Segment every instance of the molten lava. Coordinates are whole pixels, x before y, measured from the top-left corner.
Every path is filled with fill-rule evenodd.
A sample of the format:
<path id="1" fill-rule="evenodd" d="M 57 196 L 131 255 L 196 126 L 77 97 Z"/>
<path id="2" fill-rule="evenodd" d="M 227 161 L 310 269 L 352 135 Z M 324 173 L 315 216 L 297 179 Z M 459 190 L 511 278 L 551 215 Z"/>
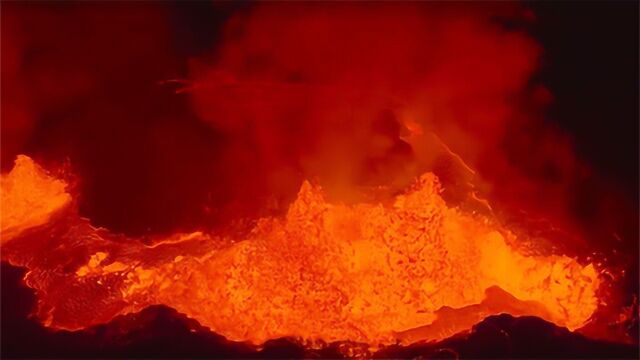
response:
<path id="1" fill-rule="evenodd" d="M 322 342 L 351 341 L 377 345 L 442 339 L 464 330 L 491 314 L 535 315 L 572 330 L 583 326 L 598 307 L 597 290 L 601 282 L 593 264 L 584 265 L 565 255 L 530 255 L 519 245 L 523 240 L 493 218 L 448 205 L 441 196 L 442 188 L 436 175 L 425 173 L 406 191 L 385 202 L 349 205 L 327 202 L 320 186 L 305 182 L 284 217 L 260 219 L 249 234 L 240 238 L 218 237 L 198 232 L 145 241 L 123 237 L 94 227 L 77 215 L 63 181 L 52 177 L 25 155 L 19 157 L 12 171 L 2 176 L 2 259 L 14 265 L 28 267 L 25 283 L 36 291 L 39 299 L 37 314 L 44 324 L 53 328 L 80 329 L 159 303 L 170 306 L 230 339 L 261 343 L 277 337 L 294 337 L 309 341 L 312 346 Z"/>
<path id="2" fill-rule="evenodd" d="M 56 212 L 70 203 L 71 197 L 65 190 L 66 184 L 62 181 L 50 178 L 29 158 L 25 156 L 19 156 L 16 161 L 16 165 L 10 176 L 2 177 L 2 205 L 3 211 L 0 220 L 0 226 L 2 234 L 2 242 L 18 235 L 24 230 L 47 223 Z"/>

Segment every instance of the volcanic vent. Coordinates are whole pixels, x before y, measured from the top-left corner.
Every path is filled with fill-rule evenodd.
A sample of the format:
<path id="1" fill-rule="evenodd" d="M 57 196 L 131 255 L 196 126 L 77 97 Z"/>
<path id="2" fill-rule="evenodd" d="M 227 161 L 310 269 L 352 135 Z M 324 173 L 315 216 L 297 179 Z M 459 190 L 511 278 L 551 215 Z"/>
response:
<path id="1" fill-rule="evenodd" d="M 223 344 L 242 344 L 256 351 L 284 338 L 308 352 L 337 348 L 342 356 L 384 356 L 394 349 L 466 341 L 489 327 L 511 323 L 546 324 L 555 337 L 588 344 L 598 339 L 631 344 L 637 319 L 637 289 L 624 283 L 635 278 L 629 257 L 618 251 L 630 240 L 617 224 L 635 213 L 609 183 L 597 183 L 595 172 L 574 150 L 572 136 L 549 124 L 544 113 L 553 100 L 552 92 L 535 78 L 544 51 L 527 30 L 537 21 L 534 13 L 520 4 L 302 3 L 217 4 L 188 7 L 176 4 L 76 4 L 3 7 L 3 82 L 17 91 L 3 94 L 1 204 L 0 227 L 3 265 L 26 269 L 20 280 L 34 294 L 33 325 L 48 334 L 101 337 L 103 333 L 127 336 L 157 309 L 172 309 L 169 317 L 198 323 L 187 332 L 221 335 Z M 592 240 L 605 235 L 619 239 L 615 246 Z M 100 346 L 108 348 L 118 342 L 108 337 Z M 253 355 L 237 346 L 231 355 Z M 592 213 L 593 225 L 579 217 Z M 512 338 L 502 329 L 496 337 Z M 600 204 L 592 194 L 604 194 Z"/>

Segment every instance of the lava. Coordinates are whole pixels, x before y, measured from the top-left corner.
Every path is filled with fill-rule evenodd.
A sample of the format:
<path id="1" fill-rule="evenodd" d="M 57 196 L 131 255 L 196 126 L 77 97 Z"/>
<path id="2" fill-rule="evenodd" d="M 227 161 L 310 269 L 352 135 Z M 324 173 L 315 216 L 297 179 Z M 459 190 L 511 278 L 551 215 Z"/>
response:
<path id="1" fill-rule="evenodd" d="M 600 303 L 597 294 L 601 281 L 593 264 L 582 264 L 566 255 L 533 255 L 518 245 L 524 240 L 491 216 L 447 204 L 442 195 L 443 188 L 435 174 L 425 173 L 402 193 L 385 201 L 348 204 L 327 201 L 321 186 L 305 180 L 285 216 L 261 218 L 247 235 L 225 236 L 199 232 L 147 239 L 129 238 L 93 226 L 78 215 L 71 195 L 64 190 L 65 182 L 53 177 L 26 156 L 19 156 L 12 171 L 2 175 L 2 260 L 29 269 L 24 282 L 36 291 L 39 300 L 36 315 L 47 326 L 58 329 L 82 329 L 155 304 L 170 306 L 230 339 L 260 344 L 272 338 L 293 337 L 308 341 L 311 346 L 333 341 L 349 341 L 369 344 L 373 348 L 381 345 L 443 339 L 469 328 L 491 314 L 534 315 L 573 330 L 586 324 Z"/>
<path id="2" fill-rule="evenodd" d="M 10 176 L 2 177 L 2 204 L 3 212 L 0 218 L 0 225 L 3 242 L 18 235 L 24 230 L 47 223 L 56 212 L 70 203 L 71 197 L 65 190 L 66 185 L 63 181 L 49 178 L 31 159 L 25 156 L 19 156 L 16 161 L 16 165 Z"/>

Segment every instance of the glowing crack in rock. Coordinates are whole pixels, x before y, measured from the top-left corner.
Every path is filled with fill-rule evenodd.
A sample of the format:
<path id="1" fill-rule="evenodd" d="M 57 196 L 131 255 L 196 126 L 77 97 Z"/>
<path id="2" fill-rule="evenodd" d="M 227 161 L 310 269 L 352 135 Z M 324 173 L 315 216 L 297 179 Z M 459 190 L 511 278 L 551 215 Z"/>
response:
<path id="1" fill-rule="evenodd" d="M 50 214 L 69 203 L 70 196 L 61 190 L 61 181 L 47 176 L 27 157 L 19 157 L 14 169 L 2 179 L 3 260 L 30 270 L 25 280 L 39 296 L 38 316 L 46 325 L 56 328 L 81 329 L 154 304 L 169 305 L 227 338 L 260 344 L 270 339 L 287 336 L 315 342 L 352 341 L 377 345 L 441 339 L 467 329 L 488 315 L 506 312 L 515 315 L 535 315 L 573 330 L 585 324 L 598 306 L 596 292 L 601 282 L 592 264 L 584 265 L 564 255 L 530 256 L 515 249 L 516 236 L 493 219 L 448 206 L 440 195 L 442 190 L 436 175 L 428 173 L 420 177 L 410 189 L 385 204 L 334 204 L 327 202 L 320 187 L 304 181 L 297 197 L 284 217 L 261 219 L 245 239 L 220 238 L 198 232 L 191 234 L 178 234 L 146 244 L 136 239 L 123 239 L 103 229 L 94 228 L 76 215 L 54 228 L 23 237 L 14 230 L 41 226 Z M 28 204 L 37 210 L 28 216 L 19 206 L 14 213 L 10 204 Z"/>

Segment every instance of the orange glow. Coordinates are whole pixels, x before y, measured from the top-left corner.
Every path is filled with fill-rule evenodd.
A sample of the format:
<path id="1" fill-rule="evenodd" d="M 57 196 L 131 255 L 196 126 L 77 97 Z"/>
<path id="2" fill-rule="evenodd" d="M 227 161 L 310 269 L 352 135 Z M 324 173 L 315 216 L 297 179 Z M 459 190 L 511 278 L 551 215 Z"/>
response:
<path id="1" fill-rule="evenodd" d="M 199 232 L 178 234 L 144 243 L 138 239 L 123 239 L 105 230 L 94 228 L 74 214 L 69 215 L 71 225 L 51 236 L 24 236 L 24 230 L 41 226 L 71 200 L 62 181 L 49 177 L 28 157 L 20 156 L 13 170 L 2 178 L 2 259 L 30 269 L 25 280 L 39 295 L 38 317 L 47 325 L 56 328 L 81 329 L 154 304 L 168 305 L 232 340 L 244 340 L 257 344 L 283 336 L 299 338 L 314 346 L 333 341 L 367 342 L 373 349 L 379 345 L 441 339 L 468 329 L 488 315 L 505 312 L 517 315 L 535 315 L 572 330 L 583 326 L 598 307 L 599 276 L 592 264 L 584 265 L 565 255 L 530 255 L 519 247 L 521 239 L 493 218 L 449 206 L 441 196 L 442 188 L 435 174 L 424 173 L 407 191 L 385 202 L 347 205 L 327 202 L 320 186 L 305 181 L 285 217 L 261 218 L 248 235 L 237 238 L 220 238 Z"/>
<path id="2" fill-rule="evenodd" d="M 62 181 L 51 177 L 29 158 L 25 156 L 18 156 L 13 171 L 7 176 L 1 176 L 1 208 L 2 214 L 0 221 L 2 243 L 18 235 L 24 230 L 47 223 L 56 212 L 70 203 L 71 197 L 65 190 L 66 184 Z"/>

